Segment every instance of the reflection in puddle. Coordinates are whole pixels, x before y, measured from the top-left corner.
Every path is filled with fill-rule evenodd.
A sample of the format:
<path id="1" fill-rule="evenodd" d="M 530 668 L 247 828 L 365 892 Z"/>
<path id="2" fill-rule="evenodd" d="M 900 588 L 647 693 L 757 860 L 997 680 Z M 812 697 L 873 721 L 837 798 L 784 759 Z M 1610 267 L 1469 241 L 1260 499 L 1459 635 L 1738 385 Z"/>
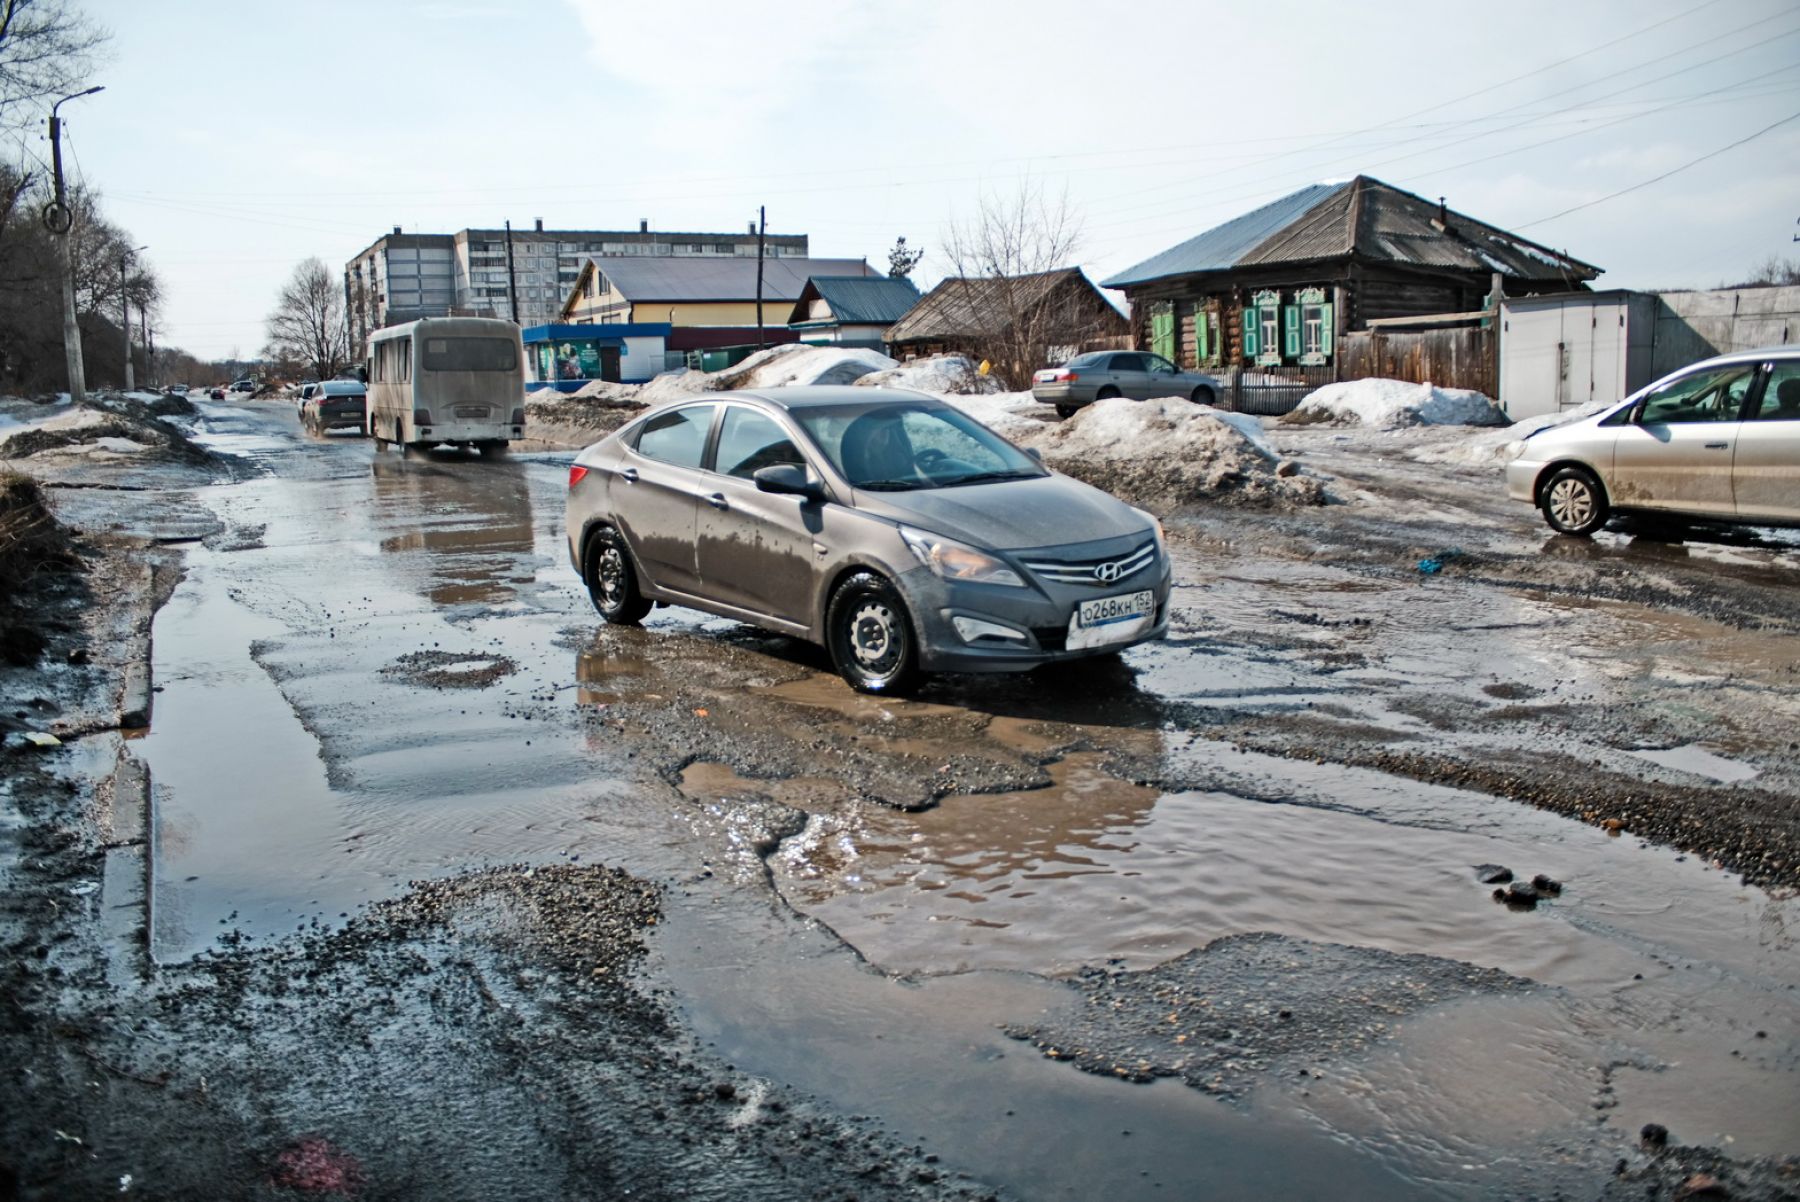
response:
<path id="1" fill-rule="evenodd" d="M 417 527 L 381 540 L 383 552 L 427 551 L 436 583 L 426 595 L 438 605 L 500 604 L 512 599 L 516 558 L 533 550 L 530 495 L 523 463 L 460 461 L 450 471 L 425 461 L 378 457 L 371 461 L 375 503 L 382 516 L 404 515 Z"/>
<path id="2" fill-rule="evenodd" d="M 1719 756 L 1697 744 L 1665 749 L 1635 750 L 1630 752 L 1634 756 L 1660 765 L 1723 783 L 1731 783 L 1753 779 L 1760 774 L 1756 768 Z"/>

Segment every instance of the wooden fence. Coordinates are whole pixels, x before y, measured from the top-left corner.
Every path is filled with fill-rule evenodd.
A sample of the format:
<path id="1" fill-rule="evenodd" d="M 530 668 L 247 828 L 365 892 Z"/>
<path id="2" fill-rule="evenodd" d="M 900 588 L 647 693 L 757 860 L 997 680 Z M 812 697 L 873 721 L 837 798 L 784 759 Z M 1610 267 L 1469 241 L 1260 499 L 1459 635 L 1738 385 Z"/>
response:
<path id="1" fill-rule="evenodd" d="M 1445 328 L 1406 332 L 1371 331 L 1347 333 L 1340 338 L 1337 348 L 1339 378 L 1346 380 L 1377 377 L 1477 390 L 1491 397 L 1497 396 L 1497 359 L 1495 334 L 1491 328 Z"/>

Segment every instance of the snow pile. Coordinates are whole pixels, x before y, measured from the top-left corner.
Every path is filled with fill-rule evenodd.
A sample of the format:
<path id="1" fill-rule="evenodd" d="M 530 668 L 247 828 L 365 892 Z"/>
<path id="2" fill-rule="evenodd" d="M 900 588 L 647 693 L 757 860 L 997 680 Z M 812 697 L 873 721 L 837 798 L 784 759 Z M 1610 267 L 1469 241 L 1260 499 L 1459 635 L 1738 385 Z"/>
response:
<path id="1" fill-rule="evenodd" d="M 1315 424 L 1360 425 L 1377 429 L 1392 429 L 1417 425 L 1504 425 L 1506 418 L 1486 395 L 1474 390 L 1439 388 L 1429 383 L 1417 384 L 1390 379 L 1374 378 L 1329 384 L 1311 393 L 1282 422 L 1293 424 Z"/>
<path id="2" fill-rule="evenodd" d="M 665 404 L 710 391 L 734 389 L 762 389 L 792 386 L 852 384 L 867 373 L 895 368 L 897 362 L 876 351 L 857 348 L 787 344 L 755 353 L 733 367 L 712 373 L 680 368 L 660 374 L 639 389 L 635 400 L 647 405 Z"/>
<path id="3" fill-rule="evenodd" d="M 976 395 L 999 393 L 1003 387 L 996 377 L 981 374 L 972 360 L 962 355 L 940 355 L 908 362 L 900 366 L 868 373 L 855 381 L 856 385 L 913 389 L 941 395 Z"/>
<path id="4" fill-rule="evenodd" d="M 941 399 L 954 406 L 996 432 L 1023 445 L 1046 434 L 1051 427 L 1054 410 L 1038 401 L 1030 392 L 970 394 L 949 393 L 939 394 Z"/>
<path id="5" fill-rule="evenodd" d="M 1559 413 L 1534 416 L 1497 430 L 1487 431 L 1466 439 L 1443 445 L 1417 448 L 1407 452 L 1407 457 L 1418 462 L 1452 465 L 1487 466 L 1504 464 L 1515 458 L 1527 438 L 1548 429 L 1585 418 L 1608 409 L 1618 402 L 1607 401 L 1590 403 Z"/>
<path id="6" fill-rule="evenodd" d="M 1253 419 L 1175 398 L 1141 401 L 1114 397 L 1082 408 L 1071 418 L 1058 424 L 1040 423 L 1038 432 L 1019 426 L 1005 433 L 1024 445 L 1038 449 L 1050 466 L 1162 514 L 1196 503 L 1290 506 L 1323 504 L 1327 496 L 1320 478 L 1302 473 L 1295 462 L 1278 459 Z"/>

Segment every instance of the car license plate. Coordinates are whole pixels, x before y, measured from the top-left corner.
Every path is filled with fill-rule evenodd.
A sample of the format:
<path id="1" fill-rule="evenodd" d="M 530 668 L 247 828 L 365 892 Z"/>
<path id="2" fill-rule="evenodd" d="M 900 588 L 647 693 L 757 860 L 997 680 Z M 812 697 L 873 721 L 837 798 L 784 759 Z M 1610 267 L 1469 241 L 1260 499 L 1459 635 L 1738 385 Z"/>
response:
<path id="1" fill-rule="evenodd" d="M 458 406 L 455 410 L 455 415 L 460 418 L 469 419 L 486 419 L 489 415 L 489 408 L 482 406 Z"/>
<path id="2" fill-rule="evenodd" d="M 1155 598 L 1152 589 L 1139 592 L 1095 599 L 1079 603 L 1071 619 L 1066 646 L 1070 649 L 1079 649 L 1127 641 L 1141 633 L 1153 620 L 1155 608 Z"/>

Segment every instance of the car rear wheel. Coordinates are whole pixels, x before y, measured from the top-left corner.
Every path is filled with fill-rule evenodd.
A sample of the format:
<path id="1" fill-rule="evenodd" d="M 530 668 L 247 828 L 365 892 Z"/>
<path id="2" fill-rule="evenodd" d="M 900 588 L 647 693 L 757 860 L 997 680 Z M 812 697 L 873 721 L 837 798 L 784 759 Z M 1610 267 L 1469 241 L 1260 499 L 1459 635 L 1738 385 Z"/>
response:
<path id="1" fill-rule="evenodd" d="M 652 604 L 639 593 L 630 556 L 623 539 L 616 530 L 609 527 L 599 531 L 590 539 L 584 574 L 590 597 L 597 611 L 610 624 L 635 625 L 649 612 Z"/>
<path id="2" fill-rule="evenodd" d="M 1100 389 L 1096 395 L 1096 400 L 1104 400 L 1119 397 L 1121 394 L 1118 388 L 1109 385 Z"/>
<path id="3" fill-rule="evenodd" d="M 873 573 L 861 571 L 844 582 L 833 596 L 827 610 L 826 627 L 828 649 L 839 673 L 856 691 L 873 694 L 895 694 L 907 691 L 919 677 L 917 648 L 913 625 L 903 601 L 891 582 Z"/>
<path id="4" fill-rule="evenodd" d="M 1549 477 L 1539 493 L 1540 507 L 1548 524 L 1560 533 L 1578 537 L 1587 537 L 1604 526 L 1610 514 L 1610 507 L 1603 488 L 1592 473 L 1580 467 L 1567 466 L 1558 470 Z"/>
<path id="5" fill-rule="evenodd" d="M 1070 405 L 1058 405 L 1054 407 L 1059 417 L 1065 419 L 1072 417 L 1078 410 L 1080 406 Z"/>

